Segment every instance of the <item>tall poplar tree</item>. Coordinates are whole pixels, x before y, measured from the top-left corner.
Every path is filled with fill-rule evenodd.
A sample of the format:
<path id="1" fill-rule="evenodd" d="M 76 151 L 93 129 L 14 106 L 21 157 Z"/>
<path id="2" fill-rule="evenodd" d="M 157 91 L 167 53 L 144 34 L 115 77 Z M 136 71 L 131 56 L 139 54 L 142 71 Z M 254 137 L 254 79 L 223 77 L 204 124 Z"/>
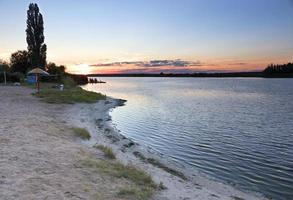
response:
<path id="1" fill-rule="evenodd" d="M 39 11 L 38 5 L 34 3 L 31 3 L 27 12 L 27 21 L 26 38 L 28 46 L 29 62 L 32 68 L 33 67 L 41 67 L 39 68 L 45 69 L 46 63 L 46 54 L 47 48 L 45 43 L 44 42 L 45 37 L 44 36 L 44 26 L 42 14 Z"/>

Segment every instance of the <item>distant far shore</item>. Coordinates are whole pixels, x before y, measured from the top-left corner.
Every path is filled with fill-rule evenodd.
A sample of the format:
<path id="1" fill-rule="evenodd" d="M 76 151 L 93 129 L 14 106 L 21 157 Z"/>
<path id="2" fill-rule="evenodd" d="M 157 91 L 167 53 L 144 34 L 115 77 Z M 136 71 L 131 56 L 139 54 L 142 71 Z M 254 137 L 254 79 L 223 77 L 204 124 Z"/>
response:
<path id="1" fill-rule="evenodd" d="M 232 77 L 239 78 L 289 78 L 293 78 L 293 73 L 267 74 L 266 74 L 262 72 L 227 72 L 223 73 L 197 73 L 187 74 L 189 73 L 181 74 L 170 73 L 150 74 L 141 73 L 133 74 L 89 74 L 86 76 L 91 77 L 141 77 L 184 77 L 205 78 L 234 78 Z"/>

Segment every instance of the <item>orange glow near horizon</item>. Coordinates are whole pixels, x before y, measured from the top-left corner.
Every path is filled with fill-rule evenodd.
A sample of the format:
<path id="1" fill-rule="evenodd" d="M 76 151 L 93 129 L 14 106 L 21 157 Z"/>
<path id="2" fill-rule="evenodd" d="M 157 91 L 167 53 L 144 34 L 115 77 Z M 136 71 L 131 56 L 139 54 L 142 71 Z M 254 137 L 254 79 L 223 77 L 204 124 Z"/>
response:
<path id="1" fill-rule="evenodd" d="M 262 71 L 267 65 L 272 62 L 266 61 L 243 62 L 221 61 L 213 63 L 204 63 L 200 65 L 182 66 L 174 66 L 170 65 L 162 66 L 157 67 L 157 66 L 146 67 L 133 64 L 124 64 L 112 65 L 108 64 L 95 66 L 94 65 L 84 64 L 68 65 L 67 72 L 77 74 L 113 74 L 134 73 L 154 73 L 156 74 L 161 72 L 168 73 L 184 73 L 207 72 L 222 72 L 220 71 L 226 72 L 231 71 L 229 72 L 250 71 Z M 280 63 L 278 60 L 276 63 Z"/>
<path id="2" fill-rule="evenodd" d="M 79 64 L 75 65 L 72 65 L 66 68 L 68 69 L 65 71 L 67 71 L 71 73 L 78 74 L 85 74 L 83 75 L 91 73 L 91 70 L 89 65 L 87 64 Z"/>

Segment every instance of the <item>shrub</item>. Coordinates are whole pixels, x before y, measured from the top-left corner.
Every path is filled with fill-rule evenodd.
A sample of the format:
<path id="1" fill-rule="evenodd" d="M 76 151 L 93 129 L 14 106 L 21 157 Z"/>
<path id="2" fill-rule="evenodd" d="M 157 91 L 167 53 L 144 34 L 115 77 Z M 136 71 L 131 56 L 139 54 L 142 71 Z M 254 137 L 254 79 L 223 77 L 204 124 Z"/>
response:
<path id="1" fill-rule="evenodd" d="M 76 86 L 77 85 L 75 81 L 70 77 L 68 76 L 64 76 L 61 81 L 64 86 L 68 88 L 72 88 Z"/>

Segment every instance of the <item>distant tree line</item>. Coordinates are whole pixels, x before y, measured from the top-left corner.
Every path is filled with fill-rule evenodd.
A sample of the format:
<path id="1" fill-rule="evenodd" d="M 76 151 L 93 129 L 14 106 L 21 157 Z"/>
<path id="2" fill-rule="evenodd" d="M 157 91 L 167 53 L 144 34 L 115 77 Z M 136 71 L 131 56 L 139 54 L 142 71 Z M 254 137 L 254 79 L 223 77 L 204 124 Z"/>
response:
<path id="1" fill-rule="evenodd" d="M 263 73 L 268 74 L 286 74 L 293 73 L 293 63 L 290 63 L 281 65 L 277 64 L 271 64 L 266 68 L 265 69 L 263 72 Z"/>

